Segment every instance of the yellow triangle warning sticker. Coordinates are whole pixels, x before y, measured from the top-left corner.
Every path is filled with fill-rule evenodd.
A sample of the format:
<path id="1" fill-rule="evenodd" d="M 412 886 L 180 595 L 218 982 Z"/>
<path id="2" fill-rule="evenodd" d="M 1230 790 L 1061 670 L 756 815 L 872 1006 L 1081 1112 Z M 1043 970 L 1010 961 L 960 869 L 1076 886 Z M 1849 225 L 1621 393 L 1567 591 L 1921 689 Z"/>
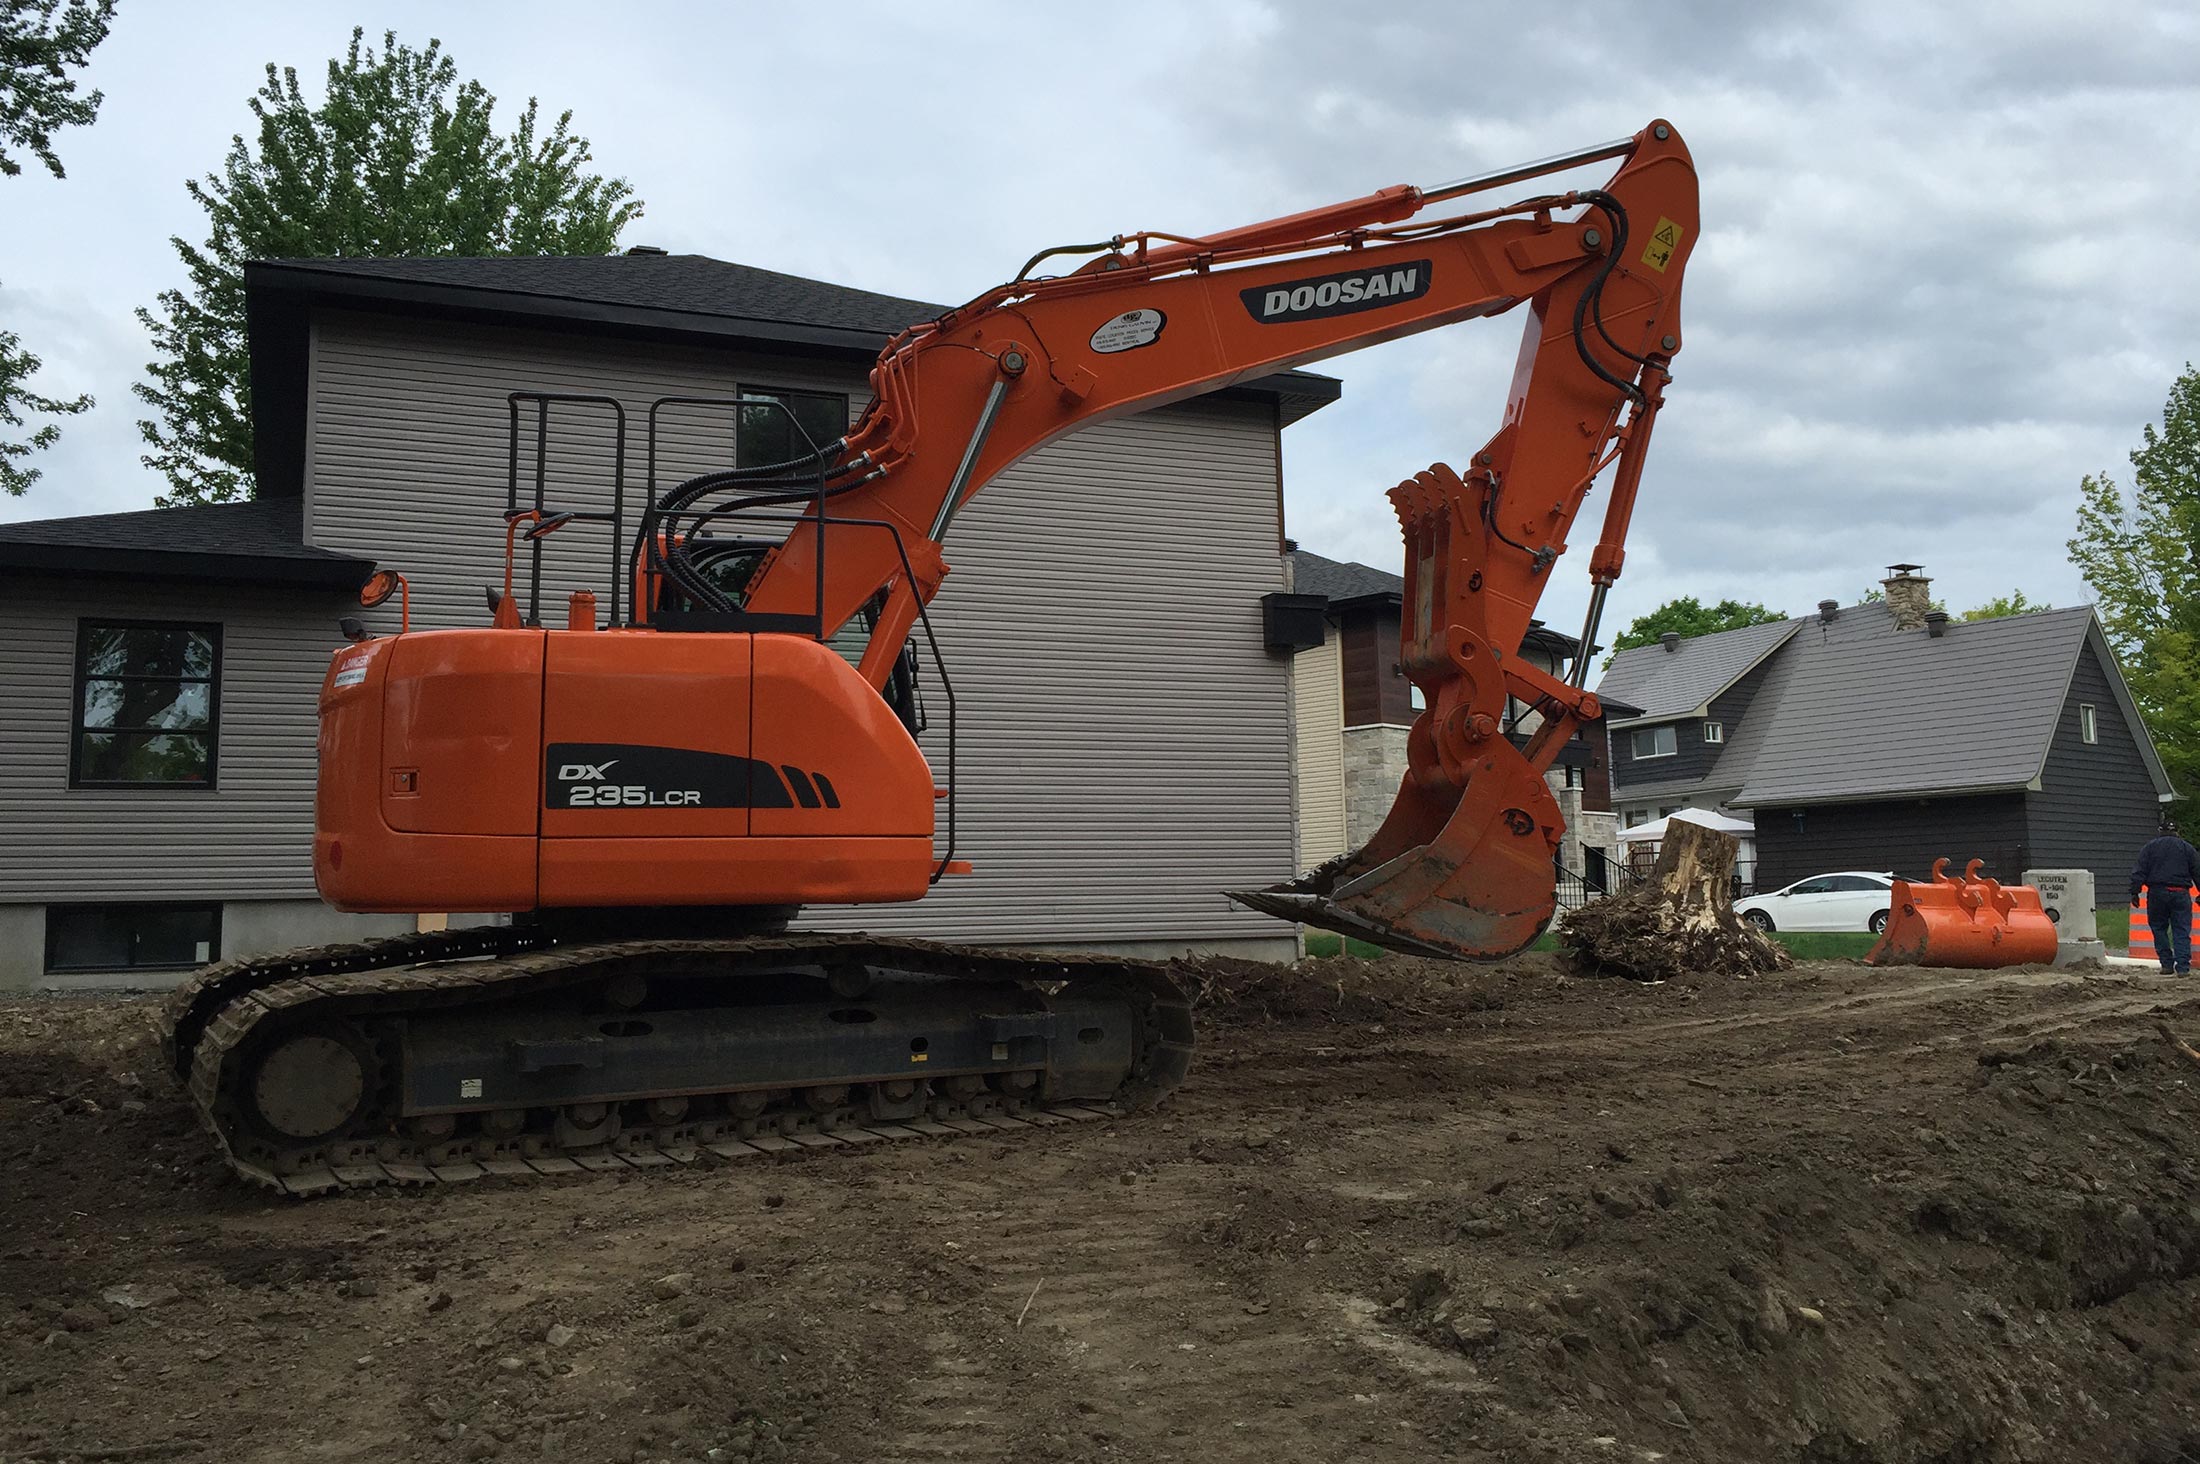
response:
<path id="1" fill-rule="evenodd" d="M 1675 221 L 1661 216 L 1641 257 L 1641 262 L 1649 268 L 1661 273 L 1665 272 L 1681 240 L 1681 232 Z"/>

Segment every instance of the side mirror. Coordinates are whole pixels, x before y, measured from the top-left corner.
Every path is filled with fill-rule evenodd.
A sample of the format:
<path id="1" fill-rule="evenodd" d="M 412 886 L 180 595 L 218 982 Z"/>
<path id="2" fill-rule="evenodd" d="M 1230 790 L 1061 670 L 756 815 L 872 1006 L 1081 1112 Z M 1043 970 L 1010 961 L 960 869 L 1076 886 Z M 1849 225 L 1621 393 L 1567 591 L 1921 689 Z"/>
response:
<path id="1" fill-rule="evenodd" d="M 358 601 L 361 607 L 371 609 L 379 606 L 400 588 L 404 581 L 394 570 L 378 570 L 366 580 L 359 590 Z"/>
<path id="2" fill-rule="evenodd" d="M 401 611 L 400 635 L 409 630 L 409 583 L 404 576 L 394 570 L 384 569 L 374 572 L 362 585 L 358 593 L 358 602 L 362 608 L 370 609 L 380 606 L 394 593 L 400 595 Z"/>

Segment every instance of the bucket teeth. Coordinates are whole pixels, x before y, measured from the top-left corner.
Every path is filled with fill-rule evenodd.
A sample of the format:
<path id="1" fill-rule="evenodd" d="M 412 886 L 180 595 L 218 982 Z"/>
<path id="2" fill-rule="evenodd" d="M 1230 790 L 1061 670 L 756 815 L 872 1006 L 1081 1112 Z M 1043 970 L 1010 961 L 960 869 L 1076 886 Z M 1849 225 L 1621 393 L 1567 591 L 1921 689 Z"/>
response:
<path id="1" fill-rule="evenodd" d="M 1322 865 L 1296 881 L 1228 896 L 1246 907 L 1416 955 L 1473 960 L 1499 959 L 1524 949 L 1545 929 L 1555 910 L 1554 854 L 1563 824 L 1549 787 L 1510 745 L 1502 745 L 1476 764 L 1463 791 L 1409 776 L 1383 825 L 1362 849 Z"/>

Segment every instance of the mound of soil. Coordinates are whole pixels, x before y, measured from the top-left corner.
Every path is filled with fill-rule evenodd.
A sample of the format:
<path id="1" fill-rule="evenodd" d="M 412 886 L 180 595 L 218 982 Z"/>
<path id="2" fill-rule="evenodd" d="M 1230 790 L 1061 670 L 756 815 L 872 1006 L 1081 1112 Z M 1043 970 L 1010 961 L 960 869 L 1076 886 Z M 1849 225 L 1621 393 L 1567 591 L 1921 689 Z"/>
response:
<path id="1" fill-rule="evenodd" d="M 1348 956 L 1304 959 L 1288 966 L 1213 956 L 1175 961 L 1172 973 L 1192 997 L 1198 1021 L 1217 1024 L 1284 1023 L 1355 1027 L 1443 1022 L 1503 1007 L 1506 987 L 1517 982 L 1544 983 L 1560 977 L 1560 971 L 1547 955 L 1526 954 L 1497 965 L 1480 965 L 1391 955 L 1374 961 Z"/>
<path id="2" fill-rule="evenodd" d="M 1478 967 L 1413 961 L 1187 962 L 1204 1034 L 1191 1077 L 1169 1106 L 1127 1121 L 819 1151 L 773 1160 L 275 1201 L 230 1181 L 158 1068 L 147 1001 L 0 1001 L 0 1460 L 459 1461 L 1114 1461 L 1269 1464 L 1278 1459 L 1654 1464 L 2163 1464 L 2200 1459 L 2200 1065 L 2162 1032 L 2200 1038 L 2200 985 L 2139 973 L 1885 971 L 1823 961 L 1745 981 L 1692 974 L 1658 985 L 1578 978 L 1549 956 Z"/>

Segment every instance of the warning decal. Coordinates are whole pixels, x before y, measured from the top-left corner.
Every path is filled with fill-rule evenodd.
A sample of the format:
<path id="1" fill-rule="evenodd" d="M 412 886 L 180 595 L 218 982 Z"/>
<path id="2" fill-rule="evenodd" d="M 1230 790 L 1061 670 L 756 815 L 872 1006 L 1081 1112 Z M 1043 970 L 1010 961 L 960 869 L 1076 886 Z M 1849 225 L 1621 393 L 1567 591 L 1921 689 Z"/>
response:
<path id="1" fill-rule="evenodd" d="M 1641 257 L 1642 264 L 1661 273 L 1665 272 L 1675 251 L 1681 242 L 1681 231 L 1673 220 L 1661 216 Z"/>

